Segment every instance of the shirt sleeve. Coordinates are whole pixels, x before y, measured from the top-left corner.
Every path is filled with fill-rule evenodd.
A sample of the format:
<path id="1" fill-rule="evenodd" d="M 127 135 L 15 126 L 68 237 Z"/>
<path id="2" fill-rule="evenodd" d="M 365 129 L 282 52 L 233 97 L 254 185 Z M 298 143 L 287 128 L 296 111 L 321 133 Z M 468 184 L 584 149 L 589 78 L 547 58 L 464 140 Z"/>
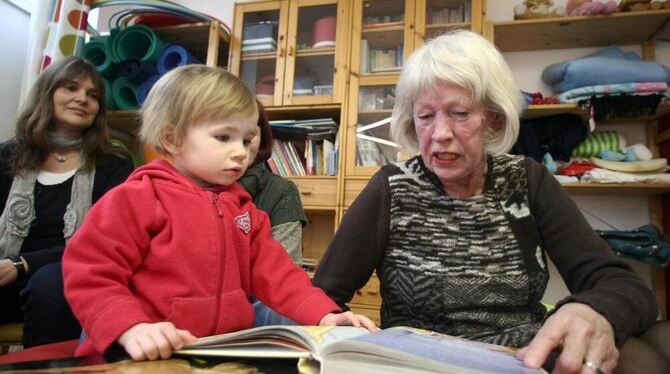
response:
<path id="1" fill-rule="evenodd" d="M 557 309 L 568 302 L 578 302 L 586 304 L 606 318 L 613 326 L 617 345 L 621 346 L 628 337 L 641 334 L 655 321 L 658 309 L 654 295 L 650 289 L 625 262 L 614 256 L 604 240 L 597 235 L 585 219 L 569 195 L 550 173 L 544 167 L 532 160 L 526 158 L 531 208 L 538 227 L 544 249 L 557 267 L 571 294 L 557 304 Z"/>
<path id="2" fill-rule="evenodd" d="M 302 264 L 302 221 L 293 221 L 277 225 L 272 227 L 272 237 L 276 240 L 283 246 L 295 264 L 300 265 Z"/>
<path id="3" fill-rule="evenodd" d="M 346 308 L 346 303 L 350 301 L 355 291 L 363 287 L 369 279 L 373 272 L 380 264 L 386 249 L 388 238 L 390 214 L 390 191 L 387 179 L 382 169 L 372 177 L 361 193 L 347 211 L 342 220 L 333 240 L 319 264 L 313 280 L 314 285 L 321 288 L 342 308 Z"/>

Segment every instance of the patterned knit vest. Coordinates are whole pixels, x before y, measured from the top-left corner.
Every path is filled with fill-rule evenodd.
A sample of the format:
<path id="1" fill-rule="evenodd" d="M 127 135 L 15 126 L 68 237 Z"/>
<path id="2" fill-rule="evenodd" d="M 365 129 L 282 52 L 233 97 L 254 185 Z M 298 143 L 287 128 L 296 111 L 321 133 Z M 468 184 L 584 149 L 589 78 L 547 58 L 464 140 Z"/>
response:
<path id="1" fill-rule="evenodd" d="M 451 198 L 445 194 L 436 175 L 426 169 L 420 157 L 384 167 L 391 191 L 390 224 L 388 248 L 379 270 L 383 303 L 381 313 L 383 327 L 404 325 L 423 328 L 477 340 L 517 347 L 527 344 L 537 331 L 546 315 L 546 310 L 540 302 L 548 281 L 548 273 L 539 235 L 529 208 L 526 172 L 522 156 L 488 156 L 488 172 L 484 194 L 464 199 Z"/>

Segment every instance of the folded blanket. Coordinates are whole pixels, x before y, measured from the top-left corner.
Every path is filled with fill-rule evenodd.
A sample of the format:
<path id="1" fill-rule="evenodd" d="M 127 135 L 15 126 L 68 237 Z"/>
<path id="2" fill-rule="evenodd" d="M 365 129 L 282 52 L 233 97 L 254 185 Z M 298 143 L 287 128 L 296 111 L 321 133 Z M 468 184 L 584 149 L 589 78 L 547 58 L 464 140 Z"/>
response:
<path id="1" fill-rule="evenodd" d="M 641 60 L 635 53 L 624 53 L 616 47 L 609 47 L 593 54 L 577 59 L 551 65 L 544 69 L 542 76 L 543 81 L 552 86 L 554 93 L 560 93 L 582 87 L 622 83 L 655 82 L 661 82 L 670 83 L 670 69 L 659 63 Z"/>
<path id="2" fill-rule="evenodd" d="M 598 168 L 594 168 L 583 175 L 580 181 L 584 183 L 637 183 L 635 182 L 643 183 L 670 183 L 670 174 L 666 173 L 629 173 L 619 172 Z"/>
<path id="3" fill-rule="evenodd" d="M 594 95 L 598 96 L 603 95 L 626 94 L 637 94 L 660 93 L 665 92 L 669 85 L 665 82 L 628 82 L 624 83 L 588 86 L 574 89 L 564 92 L 557 96 L 560 102 L 570 103 L 571 102 L 577 102 L 588 99 Z"/>

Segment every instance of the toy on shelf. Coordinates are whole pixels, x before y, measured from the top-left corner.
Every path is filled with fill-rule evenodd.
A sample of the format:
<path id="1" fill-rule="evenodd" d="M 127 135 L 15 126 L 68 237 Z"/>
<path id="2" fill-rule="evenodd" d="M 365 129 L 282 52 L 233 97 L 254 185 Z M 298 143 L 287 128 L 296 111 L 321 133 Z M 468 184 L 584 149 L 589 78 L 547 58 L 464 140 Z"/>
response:
<path id="1" fill-rule="evenodd" d="M 631 12 L 653 10 L 670 9 L 670 2 L 666 0 L 660 1 L 656 0 L 652 1 L 648 0 L 622 0 L 619 6 L 619 12 Z"/>
<path id="2" fill-rule="evenodd" d="M 527 0 L 521 5 L 514 6 L 514 20 L 524 19 L 543 18 L 560 17 L 565 15 L 565 7 L 554 6 L 553 0 Z"/>
<path id="3" fill-rule="evenodd" d="M 605 2 L 603 1 L 581 0 L 569 0 L 566 7 L 566 14 L 569 16 L 590 16 L 602 14 L 605 15 L 611 14 L 617 12 L 619 8 L 617 3 L 614 1 L 609 1 Z"/>

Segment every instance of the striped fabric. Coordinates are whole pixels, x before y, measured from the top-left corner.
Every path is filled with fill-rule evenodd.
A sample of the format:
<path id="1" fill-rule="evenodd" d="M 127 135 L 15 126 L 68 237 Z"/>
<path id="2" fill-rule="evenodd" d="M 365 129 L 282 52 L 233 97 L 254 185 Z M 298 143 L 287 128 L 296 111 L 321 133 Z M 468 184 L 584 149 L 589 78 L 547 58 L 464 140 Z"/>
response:
<path id="1" fill-rule="evenodd" d="M 391 213 L 388 249 L 381 266 L 382 327 L 409 325 L 494 343 L 519 347 L 527 343 L 538 330 L 547 310 L 539 303 L 549 278 L 527 199 L 526 176 L 522 157 L 505 155 L 490 158 L 487 186 L 484 194 L 466 199 L 454 199 L 444 194 L 435 175 L 426 169 L 419 157 L 388 167 L 391 196 Z M 524 249 L 519 235 L 535 239 Z"/>
<path id="2" fill-rule="evenodd" d="M 575 157 L 595 157 L 599 155 L 601 151 L 605 150 L 618 151 L 625 146 L 623 140 L 616 131 L 603 131 L 601 132 L 596 132 L 592 133 L 585 138 L 583 142 L 578 145 L 573 151 L 572 156 Z"/>

